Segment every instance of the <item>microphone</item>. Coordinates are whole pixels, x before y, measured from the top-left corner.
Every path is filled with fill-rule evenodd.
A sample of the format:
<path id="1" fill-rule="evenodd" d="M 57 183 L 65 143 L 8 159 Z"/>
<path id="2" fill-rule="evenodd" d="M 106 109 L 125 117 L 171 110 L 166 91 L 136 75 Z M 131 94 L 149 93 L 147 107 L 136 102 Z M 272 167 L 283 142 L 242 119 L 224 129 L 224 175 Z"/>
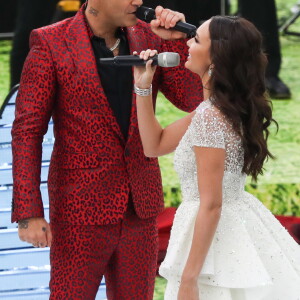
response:
<path id="1" fill-rule="evenodd" d="M 154 9 L 142 6 L 139 6 L 136 12 L 136 17 L 145 22 L 149 23 L 153 20 L 156 19 L 155 11 Z M 176 25 L 171 29 L 176 30 L 185 33 L 190 37 L 194 37 L 196 34 L 196 30 L 198 29 L 194 25 L 180 21 L 176 23 Z"/>
<path id="2" fill-rule="evenodd" d="M 116 56 L 112 58 L 100 58 L 100 64 L 105 65 L 127 66 L 142 66 L 146 65 L 147 61 L 140 58 L 139 56 L 135 55 L 125 55 L 123 56 Z M 180 61 L 180 57 L 178 53 L 172 52 L 164 52 L 149 58 L 148 60 L 153 60 L 152 65 L 157 65 L 161 67 L 174 67 L 179 65 Z"/>

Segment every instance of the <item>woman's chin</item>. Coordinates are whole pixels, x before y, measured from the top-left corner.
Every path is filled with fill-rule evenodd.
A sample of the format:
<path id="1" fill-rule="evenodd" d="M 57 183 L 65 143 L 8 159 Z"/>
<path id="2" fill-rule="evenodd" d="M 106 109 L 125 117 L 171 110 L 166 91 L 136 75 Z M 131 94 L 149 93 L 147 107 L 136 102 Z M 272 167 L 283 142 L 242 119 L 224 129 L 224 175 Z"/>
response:
<path id="1" fill-rule="evenodd" d="M 191 65 L 189 60 L 188 59 L 185 63 L 185 68 L 186 68 L 190 70 L 192 69 L 190 69 Z"/>
<path id="2" fill-rule="evenodd" d="M 192 64 L 190 60 L 187 60 L 185 63 L 185 68 L 189 70 L 194 73 L 196 73 L 194 68 L 193 68 Z"/>

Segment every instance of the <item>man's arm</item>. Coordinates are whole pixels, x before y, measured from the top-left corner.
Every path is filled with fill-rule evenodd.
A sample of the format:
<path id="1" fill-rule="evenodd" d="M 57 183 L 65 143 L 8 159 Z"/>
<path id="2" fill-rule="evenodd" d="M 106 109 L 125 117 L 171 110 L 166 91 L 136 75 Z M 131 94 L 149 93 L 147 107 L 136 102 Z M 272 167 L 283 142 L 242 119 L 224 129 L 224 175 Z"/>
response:
<path id="1" fill-rule="evenodd" d="M 185 62 L 187 61 L 188 53 L 187 39 L 186 34 L 170 29 L 175 26 L 178 21 L 186 22 L 183 14 L 166 9 L 163 9 L 160 5 L 155 9 L 156 15 L 156 19 L 151 22 L 151 30 L 162 39 L 161 47 L 159 50 L 160 53 L 165 52 L 177 52 L 180 56 L 180 65 L 173 68 L 160 68 L 159 88 L 169 101 L 173 103 L 178 108 L 187 112 L 193 111 L 203 99 L 203 92 L 202 83 L 200 77 L 185 68 Z"/>
<path id="2" fill-rule="evenodd" d="M 160 52 L 175 52 L 179 53 L 180 57 L 180 65 L 176 67 L 172 68 L 161 68 L 160 77 L 159 81 L 160 83 L 159 89 L 170 102 L 178 108 L 184 111 L 189 112 L 193 111 L 203 100 L 203 91 L 202 82 L 199 76 L 189 70 L 185 67 L 185 63 L 187 59 L 188 54 L 187 39 L 179 39 L 181 40 L 169 41 L 164 41 L 161 48 Z"/>
<path id="3" fill-rule="evenodd" d="M 43 207 L 40 190 L 40 181 L 42 150 L 43 137 L 47 130 L 52 111 L 56 84 L 55 73 L 50 51 L 48 46 L 40 31 L 34 31 L 30 38 L 31 49 L 25 62 L 22 74 L 19 92 L 16 101 L 15 119 L 13 124 L 12 133 L 13 173 L 13 179 L 14 183 L 13 188 L 12 222 L 23 220 L 28 220 L 19 224 L 23 227 L 18 229 L 20 235 L 20 229 L 25 230 L 23 224 L 27 224 L 27 230 L 34 228 L 27 221 L 34 217 L 41 225 L 37 226 L 42 228 L 45 224 Z M 31 233 L 28 241 L 33 239 Z"/>

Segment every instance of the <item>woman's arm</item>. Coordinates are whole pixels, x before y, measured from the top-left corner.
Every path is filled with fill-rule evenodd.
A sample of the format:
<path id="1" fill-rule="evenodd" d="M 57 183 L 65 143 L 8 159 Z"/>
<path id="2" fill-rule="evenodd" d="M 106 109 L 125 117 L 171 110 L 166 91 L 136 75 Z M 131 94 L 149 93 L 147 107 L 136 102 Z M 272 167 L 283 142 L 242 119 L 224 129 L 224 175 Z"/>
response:
<path id="1" fill-rule="evenodd" d="M 192 113 L 175 122 L 163 129 L 155 117 L 152 99 L 152 95 L 144 96 L 137 95 L 136 94 L 138 125 L 145 155 L 151 157 L 157 157 L 174 151 L 190 123 L 194 113 Z M 155 66 L 151 66 L 151 59 L 146 63 L 146 67 L 134 67 L 134 74 L 135 86 L 140 89 L 149 89 L 151 85 L 156 68 Z M 156 52 L 158 51 L 149 49 L 140 53 L 140 58 L 147 60 L 149 58 L 158 53 Z"/>
<path id="2" fill-rule="evenodd" d="M 199 295 L 197 284 L 197 279 L 200 273 L 218 224 L 220 217 L 222 205 L 222 182 L 224 170 L 225 154 L 225 149 L 216 148 L 194 147 L 197 165 L 198 186 L 200 195 L 200 206 L 195 224 L 192 243 L 189 255 L 182 275 L 182 279 L 178 296 L 178 299 L 198 299 Z"/>
<path id="3" fill-rule="evenodd" d="M 163 129 L 156 118 L 154 112 L 152 100 L 152 96 L 141 96 L 137 95 L 137 110 L 138 124 L 141 138 L 145 155 L 149 157 L 156 157 L 164 155 L 174 151 L 176 148 L 180 140 L 186 131 L 191 121 L 191 119 L 194 114 L 194 112 L 190 114 L 175 122 Z"/>

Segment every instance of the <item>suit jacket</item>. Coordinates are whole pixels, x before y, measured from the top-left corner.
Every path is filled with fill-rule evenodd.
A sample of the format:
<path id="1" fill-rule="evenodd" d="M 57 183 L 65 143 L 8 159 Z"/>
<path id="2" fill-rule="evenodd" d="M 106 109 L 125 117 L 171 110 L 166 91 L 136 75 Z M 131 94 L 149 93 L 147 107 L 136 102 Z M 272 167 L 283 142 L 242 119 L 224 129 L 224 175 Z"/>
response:
<path id="1" fill-rule="evenodd" d="M 86 225 L 115 223 L 122 219 L 131 193 L 135 210 L 139 218 L 148 218 L 157 215 L 163 208 L 163 197 L 160 172 L 157 159 L 145 157 L 140 139 L 137 120 L 135 95 L 132 96 L 132 107 L 128 137 L 125 141 L 115 117 L 104 93 L 98 74 L 94 55 L 84 17 L 84 10 L 82 7 L 75 17 L 33 31 L 30 40 L 31 49 L 24 66 L 20 87 L 16 103 L 16 113 L 12 131 L 13 163 L 13 177 L 14 181 L 12 222 L 31 217 L 43 217 L 43 207 L 40 190 L 41 157 L 43 136 L 46 132 L 49 120 L 53 117 L 55 142 L 51 159 L 48 178 L 48 187 L 50 206 L 50 222 L 66 222 Z M 183 63 L 175 68 L 157 68 L 153 84 L 153 101 L 155 105 L 158 88 L 175 105 L 184 111 L 192 111 L 202 99 L 202 86 L 199 78 L 184 68 Z M 164 41 L 151 32 L 148 24 L 139 21 L 136 26 L 124 29 L 127 35 L 131 52 L 144 50 L 148 48 L 156 49 L 160 52 L 171 51 L 180 53 L 182 62 L 186 61 L 187 53 L 186 41 Z"/>

